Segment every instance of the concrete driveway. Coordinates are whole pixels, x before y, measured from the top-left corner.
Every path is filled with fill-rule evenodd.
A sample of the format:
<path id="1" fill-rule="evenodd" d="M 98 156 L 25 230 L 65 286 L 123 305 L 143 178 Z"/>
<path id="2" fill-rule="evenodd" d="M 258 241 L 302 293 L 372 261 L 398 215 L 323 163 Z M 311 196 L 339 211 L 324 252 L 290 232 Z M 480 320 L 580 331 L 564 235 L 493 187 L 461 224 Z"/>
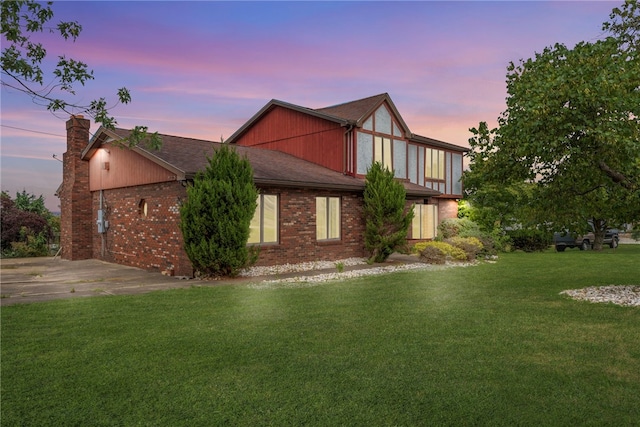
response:
<path id="1" fill-rule="evenodd" d="M 71 261 L 47 257 L 45 258 L 0 259 L 0 305 L 4 306 L 19 303 L 29 303 L 57 299 L 107 295 L 134 294 L 166 289 L 191 287 L 196 281 L 170 277 L 136 268 L 119 265 L 96 260 Z M 209 282 L 197 281 L 198 285 L 209 284 L 217 284 L 220 282 Z"/>
<path id="2" fill-rule="evenodd" d="M 30 303 L 50 300 L 107 295 L 139 294 L 153 291 L 198 286 L 217 286 L 221 285 L 254 283 L 274 278 L 268 274 L 275 274 L 281 279 L 300 276 L 309 276 L 336 271 L 336 267 L 331 263 L 331 268 L 273 273 L 268 273 L 264 276 L 256 276 L 207 280 L 189 279 L 165 276 L 157 272 L 151 272 L 137 268 L 124 266 L 94 259 L 78 261 L 69 261 L 58 258 L 43 257 L 37 258 L 0 259 L 0 306 L 24 303 Z M 395 265 L 420 262 L 417 257 L 399 254 L 393 254 L 384 265 Z M 345 267 L 344 271 L 368 269 L 381 266 L 364 264 Z"/>

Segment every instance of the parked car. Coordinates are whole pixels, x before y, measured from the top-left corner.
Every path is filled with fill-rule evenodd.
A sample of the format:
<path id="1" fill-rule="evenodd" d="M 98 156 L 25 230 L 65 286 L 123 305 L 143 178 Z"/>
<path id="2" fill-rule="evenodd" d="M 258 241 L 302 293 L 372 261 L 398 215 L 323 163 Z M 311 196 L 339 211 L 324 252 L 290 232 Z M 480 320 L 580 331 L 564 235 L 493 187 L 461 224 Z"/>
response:
<path id="1" fill-rule="evenodd" d="M 557 251 L 562 252 L 567 248 L 578 248 L 581 250 L 587 250 L 592 249 L 595 241 L 595 236 L 593 232 L 588 233 L 584 235 L 576 235 L 575 233 L 565 232 L 563 233 L 554 233 L 554 244 Z M 610 248 L 614 248 L 618 246 L 619 238 L 619 233 L 617 229 L 606 229 L 603 245 L 609 245 Z"/>

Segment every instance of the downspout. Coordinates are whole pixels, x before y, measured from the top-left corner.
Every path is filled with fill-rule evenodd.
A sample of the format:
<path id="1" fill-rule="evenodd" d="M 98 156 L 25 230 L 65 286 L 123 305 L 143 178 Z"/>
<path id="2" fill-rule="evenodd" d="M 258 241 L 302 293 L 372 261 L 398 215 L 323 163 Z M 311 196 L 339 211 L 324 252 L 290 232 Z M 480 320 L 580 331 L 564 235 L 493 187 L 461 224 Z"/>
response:
<path id="1" fill-rule="evenodd" d="M 104 233 L 100 233 L 101 237 L 101 259 L 104 260 L 106 247 L 105 238 L 105 233 L 103 232 Z M 99 210 L 103 212 L 103 189 L 100 189 L 99 198 Z"/>

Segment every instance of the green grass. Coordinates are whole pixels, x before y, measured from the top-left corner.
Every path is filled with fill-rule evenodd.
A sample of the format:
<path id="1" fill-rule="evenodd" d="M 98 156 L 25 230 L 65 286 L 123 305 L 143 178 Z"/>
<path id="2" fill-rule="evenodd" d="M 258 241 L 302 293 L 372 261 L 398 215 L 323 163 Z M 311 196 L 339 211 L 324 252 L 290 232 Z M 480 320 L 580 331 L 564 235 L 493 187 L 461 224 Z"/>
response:
<path id="1" fill-rule="evenodd" d="M 609 284 L 640 284 L 640 245 L 623 245 L 617 251 L 516 254 L 502 255 L 498 263 L 430 272 L 405 272 L 297 288 L 254 289 L 247 286 L 196 287 L 135 296 L 91 297 L 2 308 L 2 426 L 98 426 L 327 425 L 380 425 L 627 426 L 640 424 L 640 308 L 574 301 L 558 293 L 562 290 Z"/>

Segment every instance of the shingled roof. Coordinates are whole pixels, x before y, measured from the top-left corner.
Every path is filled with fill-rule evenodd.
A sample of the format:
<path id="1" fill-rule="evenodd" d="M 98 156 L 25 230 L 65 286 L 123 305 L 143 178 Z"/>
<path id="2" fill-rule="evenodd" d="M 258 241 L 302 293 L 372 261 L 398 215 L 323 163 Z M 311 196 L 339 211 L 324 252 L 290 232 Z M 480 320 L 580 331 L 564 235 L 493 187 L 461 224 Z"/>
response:
<path id="1" fill-rule="evenodd" d="M 347 120 L 360 128 L 369 116 L 370 117 L 381 104 L 385 102 L 391 109 L 393 114 L 408 137 L 412 135 L 407 125 L 395 106 L 388 93 L 385 93 L 373 96 L 332 106 L 314 110 L 314 111 Z"/>
<path id="2" fill-rule="evenodd" d="M 256 186 L 276 186 L 294 188 L 309 188 L 354 191 L 359 192 L 364 190 L 364 180 L 342 174 L 321 166 L 281 152 L 250 147 L 232 146 L 238 154 L 247 157 L 253 169 Z M 208 159 L 221 144 L 211 141 L 160 134 L 162 145 L 159 150 L 150 149 L 143 143 L 131 149 L 146 158 L 170 170 L 176 175 L 178 180 L 189 180 L 194 178 L 197 172 L 204 170 L 208 163 Z M 123 129 L 108 130 L 101 127 L 82 154 L 84 159 L 90 158 L 93 152 L 103 144 L 116 141 L 128 137 L 131 131 Z M 439 195 L 439 192 L 409 183 L 404 183 L 409 197 L 428 197 Z"/>
<path id="3" fill-rule="evenodd" d="M 315 111 L 345 119 L 353 122 L 357 122 L 365 119 L 372 114 L 375 109 L 386 99 L 390 100 L 389 95 L 385 93 L 369 97 L 332 106 L 316 109 Z"/>

